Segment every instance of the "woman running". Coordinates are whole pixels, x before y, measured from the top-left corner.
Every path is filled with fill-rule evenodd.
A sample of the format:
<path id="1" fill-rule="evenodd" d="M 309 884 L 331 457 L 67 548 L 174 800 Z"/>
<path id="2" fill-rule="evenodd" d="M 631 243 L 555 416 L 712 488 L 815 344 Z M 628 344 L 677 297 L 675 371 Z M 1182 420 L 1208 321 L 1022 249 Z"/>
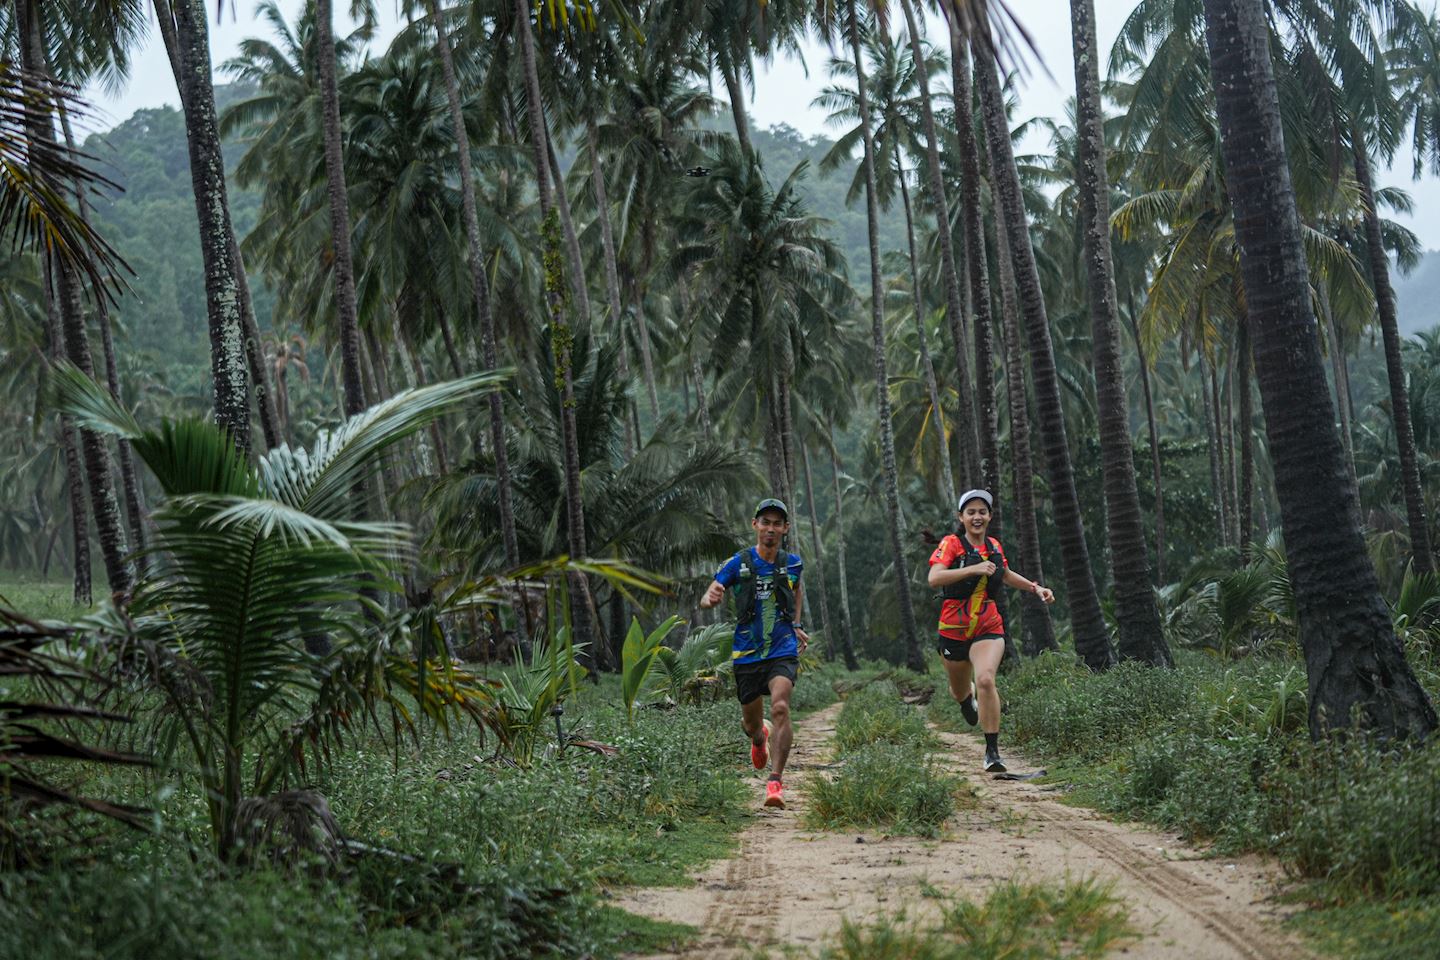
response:
<path id="1" fill-rule="evenodd" d="M 930 557 L 929 585 L 941 589 L 944 598 L 939 621 L 939 649 L 952 693 L 969 725 L 980 723 L 986 742 L 984 770 L 1003 773 L 1006 769 L 998 750 L 1000 703 L 995 681 L 996 671 L 1004 653 L 1005 624 L 995 602 L 996 576 L 1009 586 L 1035 593 L 1045 603 L 1054 603 L 1054 592 L 1010 570 L 1000 543 L 987 535 L 993 501 L 989 492 L 977 489 L 966 492 L 958 501 L 958 533 L 945 536 Z"/>

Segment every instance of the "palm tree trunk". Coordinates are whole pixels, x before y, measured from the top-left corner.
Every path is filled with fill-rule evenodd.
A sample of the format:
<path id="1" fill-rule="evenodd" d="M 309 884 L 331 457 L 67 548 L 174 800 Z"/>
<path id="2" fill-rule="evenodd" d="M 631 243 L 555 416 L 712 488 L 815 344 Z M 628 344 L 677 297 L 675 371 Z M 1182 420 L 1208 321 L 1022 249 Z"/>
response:
<path id="1" fill-rule="evenodd" d="M 1024 371 L 1023 347 L 1020 341 L 1012 263 L 1006 252 L 1008 247 L 1004 220 L 997 208 L 994 215 L 996 262 L 1000 291 L 1000 311 L 1007 356 L 1005 376 L 1010 417 L 1010 430 L 1015 498 L 1015 527 L 1019 541 L 1019 552 L 1014 558 L 1017 566 L 1036 582 L 1041 582 L 1044 576 L 1040 550 L 1037 515 L 1034 497 L 1034 462 L 1030 438 L 1028 402 Z M 1059 649 L 1048 607 L 1034 594 L 1022 594 L 1023 623 L 1025 634 L 1023 652 L 1028 656 L 1035 656 L 1044 651 Z"/>
<path id="2" fill-rule="evenodd" d="M 554 197 L 559 215 L 567 253 L 570 265 L 571 286 L 577 313 L 584 325 L 588 326 L 591 315 L 591 308 L 584 262 L 573 220 L 565 182 L 547 123 L 546 134 L 546 149 L 547 159 L 555 186 Z"/>
<path id="3" fill-rule="evenodd" d="M 146 545 L 145 511 L 142 504 L 141 489 L 129 441 L 119 437 L 117 444 L 122 487 L 130 536 L 135 544 L 135 560 L 137 571 L 143 575 L 149 565 L 143 551 Z M 107 387 L 111 395 L 118 403 L 122 403 L 116 355 L 107 298 L 103 295 L 94 297 L 97 325 L 100 331 Z M 68 112 L 62 104 L 58 111 L 67 148 L 73 153 L 77 149 Z M 78 211 L 84 221 L 90 222 L 91 218 L 85 190 L 77 183 L 74 190 Z"/>
<path id="4" fill-rule="evenodd" d="M 1240 538 L 1239 473 L 1236 448 L 1236 391 L 1235 374 L 1238 361 L 1232 344 L 1228 352 L 1224 385 L 1224 415 L 1223 419 L 1225 440 L 1224 447 L 1227 464 L 1225 479 L 1230 500 L 1230 509 L 1227 515 L 1230 521 L 1230 532 L 1235 544 L 1243 548 L 1243 542 Z"/>
<path id="5" fill-rule="evenodd" d="M 154 1 L 162 35 L 171 34 L 174 53 L 172 65 L 176 72 L 182 108 L 185 116 L 192 185 L 200 227 L 201 249 L 204 264 L 216 419 L 242 451 L 249 449 L 249 406 L 243 324 L 240 312 L 240 296 L 229 247 L 233 235 L 214 97 L 206 13 L 201 0 Z"/>
<path id="6" fill-rule="evenodd" d="M 785 457 L 785 467 L 786 487 L 788 498 L 787 503 L 793 505 L 799 500 L 795 496 L 798 473 L 796 466 L 797 433 L 794 426 L 793 405 L 793 389 L 789 372 L 785 370 L 780 377 L 780 419 L 782 446 Z"/>
<path id="7" fill-rule="evenodd" d="M 742 149 L 742 153 L 747 156 L 753 152 L 750 138 L 749 125 L 744 103 L 744 93 L 736 67 L 730 61 L 727 55 L 722 52 L 718 58 L 719 66 L 726 88 L 730 104 L 737 139 Z"/>
<path id="8" fill-rule="evenodd" d="M 1142 346 L 1136 320 L 1135 308 L 1132 299 L 1128 313 L 1129 327 L 1134 342 L 1145 403 L 1154 492 L 1155 550 L 1155 585 L 1165 584 L 1165 529 L 1161 461 L 1158 440 L 1158 434 L 1149 371 L 1149 365 Z"/>
<path id="9" fill-rule="evenodd" d="M 347 418 L 365 410 L 360 353 L 361 349 L 350 234 L 348 195 L 342 150 L 342 133 L 336 73 L 337 69 L 332 22 L 332 0 L 315 0 L 315 15 L 318 70 L 322 107 L 324 154 L 331 233 L 339 343 L 341 351 L 344 408 Z"/>
<path id="10" fill-rule="evenodd" d="M 832 480 L 835 503 L 835 521 L 838 574 L 840 593 L 840 626 L 843 653 L 847 669 L 853 671 L 860 669 L 855 651 L 850 614 L 850 605 L 846 565 L 845 526 L 843 499 L 840 483 L 841 466 L 833 440 L 835 432 L 833 421 L 829 430 L 832 440 L 829 446 L 832 464 Z"/>
<path id="11" fill-rule="evenodd" d="M 920 647 L 910 589 L 909 564 L 902 546 L 903 534 L 899 500 L 898 480 L 890 406 L 883 309 L 884 275 L 881 270 L 878 233 L 879 215 L 876 194 L 876 160 L 855 0 L 846 0 L 850 42 L 856 74 L 857 97 L 864 150 L 863 160 L 866 190 L 868 237 L 871 272 L 871 308 L 873 357 L 877 394 L 877 418 L 880 434 L 887 529 L 896 578 L 896 593 L 900 614 L 900 636 L 906 652 L 906 666 L 918 672 L 924 672 L 928 666 Z"/>
<path id="12" fill-rule="evenodd" d="M 530 7 L 526 0 L 515 0 L 514 11 L 522 64 L 532 154 L 543 220 L 542 243 L 545 293 L 550 325 L 550 334 L 561 395 L 560 417 L 565 481 L 567 542 L 571 557 L 578 559 L 586 557 L 586 537 L 575 413 L 572 353 L 573 333 L 567 317 L 560 225 L 548 176 L 546 125 L 531 27 Z M 594 652 L 594 629 L 590 587 L 584 575 L 572 570 L 567 575 L 573 641 Z"/>
<path id="13" fill-rule="evenodd" d="M 1228 545 L 1227 528 L 1225 521 L 1225 512 L 1219 453 L 1218 427 L 1211 387 L 1210 364 L 1203 344 L 1199 350 L 1199 368 L 1211 479 L 1211 503 L 1216 534 L 1222 545 Z"/>
<path id="14" fill-rule="evenodd" d="M 1244 556 L 1248 556 L 1253 534 L 1254 462 L 1252 430 L 1253 413 L 1251 391 L 1252 363 L 1248 317 L 1242 313 L 1239 317 L 1236 343 L 1237 361 L 1236 388 L 1239 392 L 1238 437 L 1240 470 L 1237 513 L 1238 527 L 1238 544 Z"/>
<path id="15" fill-rule="evenodd" d="M 834 644 L 829 631 L 831 621 L 820 541 L 820 529 L 813 483 L 808 445 L 801 444 L 801 458 L 806 489 L 810 531 L 812 562 L 816 573 L 812 581 L 814 589 L 807 589 L 807 596 L 812 594 L 818 597 L 820 628 L 825 635 L 827 659 L 834 659 Z"/>
<path id="16" fill-rule="evenodd" d="M 978 439 L 980 481 L 993 492 L 999 489 L 999 446 L 992 341 L 992 309 L 980 187 L 982 177 L 979 147 L 974 133 L 970 59 L 967 45 L 952 22 L 951 30 L 952 52 L 960 61 L 954 66 L 953 77 L 958 83 L 954 97 L 957 134 L 961 152 L 962 174 L 962 194 L 961 201 L 970 302 L 973 312 L 976 364 L 975 374 L 976 394 L 974 409 Z M 1003 510 L 996 509 L 991 524 L 998 538 L 1003 531 Z"/>
<path id="17" fill-rule="evenodd" d="M 86 499 L 83 474 L 75 438 L 75 429 L 70 415 L 62 414 L 59 418 L 59 439 L 63 457 L 65 481 L 71 520 L 73 573 L 73 601 L 88 608 L 92 601 L 92 575 Z M 47 261 L 43 266 L 45 281 L 45 301 L 47 324 L 47 355 L 52 363 L 57 362 L 65 357 L 64 337 L 58 307 L 52 292 L 51 269 Z"/>
<path id="18" fill-rule="evenodd" d="M 599 143 L 598 127 L 593 117 L 586 120 L 586 148 L 591 170 L 592 187 L 597 211 L 596 218 L 600 228 L 609 318 L 614 330 L 620 376 L 627 385 L 627 404 L 628 400 L 628 385 L 632 382 L 627 339 L 624 328 L 624 310 L 618 274 L 618 263 Z M 636 439 L 631 430 L 628 418 L 623 418 L 625 422 L 623 447 L 627 461 L 635 455 Z"/>
<path id="19" fill-rule="evenodd" d="M 965 485 L 985 482 L 980 456 L 979 424 L 974 412 L 977 395 L 970 376 L 966 330 L 969 320 L 966 310 L 953 245 L 946 188 L 939 153 L 939 142 L 928 83 L 928 69 L 912 0 L 902 0 L 901 5 L 906 20 L 919 95 L 924 133 L 929 196 L 935 213 L 947 310 L 952 332 L 959 334 L 955 341 L 961 464 Z"/>
<path id="20" fill-rule="evenodd" d="M 1348 373 L 1345 364 L 1343 343 L 1340 330 L 1329 300 L 1327 284 L 1323 283 L 1316 284 L 1317 298 L 1329 343 L 1336 404 L 1338 412 L 1342 442 L 1347 463 L 1353 478 L 1355 460 L 1353 444 L 1353 427 L 1348 400 Z"/>
<path id="21" fill-rule="evenodd" d="M 267 449 L 273 449 L 282 443 L 276 401 L 271 387 L 261 344 L 261 336 L 255 314 L 242 254 L 232 226 L 229 245 L 239 297 L 246 358 L 262 430 Z"/>
<path id="22" fill-rule="evenodd" d="M 1438 726 L 1435 710 L 1410 668 L 1395 632 L 1361 533 L 1357 490 L 1344 464 L 1310 305 L 1307 267 L 1284 144 L 1263 0 L 1204 0 L 1207 35 L 1224 159 L 1252 330 L 1254 356 L 1309 681 L 1309 715 L 1312 737 L 1349 725 L 1358 709 L 1363 724 L 1382 738 L 1425 737 Z M 1336 562 L 1345 564 L 1345 576 L 1335 576 Z"/>
<path id="23" fill-rule="evenodd" d="M 633 286 L 635 317 L 641 353 L 644 382 L 653 417 L 658 421 L 660 413 L 652 348 L 645 308 L 649 287 L 649 280 L 653 266 L 656 241 L 654 221 L 647 218 L 641 226 L 642 259 L 640 276 L 634 278 Z"/>
<path id="24" fill-rule="evenodd" d="M 132 583 L 132 573 L 126 558 L 127 550 L 125 534 L 120 520 L 109 453 L 102 437 L 93 430 L 81 429 L 80 434 L 81 450 L 93 514 L 111 593 L 128 594 Z M 59 258 L 49 258 L 46 295 L 56 297 L 60 323 L 59 345 L 63 346 L 64 355 L 88 376 L 94 378 L 94 368 L 82 298 L 82 283 L 69 263 Z M 18 7 L 22 66 L 36 76 L 48 73 L 42 44 L 38 5 L 19 3 Z M 36 110 L 28 120 L 29 134 L 36 142 L 49 144 L 54 153 L 60 152 L 54 133 L 53 120 L 47 112 L 43 117 Z M 39 95 L 31 91 L 31 96 L 40 103 Z M 53 279 L 54 292 L 49 288 Z"/>
<path id="25" fill-rule="evenodd" d="M 692 378 L 695 382 L 696 392 L 697 408 L 702 429 L 702 436 L 708 442 L 713 439 L 713 429 L 706 395 L 704 387 L 704 373 L 697 358 L 692 354 L 691 361 Z"/>
<path id="26" fill-rule="evenodd" d="M 1092 670 L 1104 670 L 1114 663 L 1114 655 L 1100 606 L 1084 534 L 1065 429 L 1059 384 L 1044 301 L 1028 232 L 1019 179 L 993 56 L 982 44 L 973 48 L 975 69 L 994 177 L 1006 226 L 1009 254 L 1015 264 L 1017 292 L 1029 334 L 1031 364 L 1041 425 L 1041 436 L 1060 546 L 1076 651 Z"/>
<path id="27" fill-rule="evenodd" d="M 1396 305 L 1382 238 L 1364 132 L 1357 126 L 1352 133 L 1356 179 L 1362 194 L 1367 252 L 1384 346 L 1391 402 L 1413 564 L 1416 573 L 1434 573 L 1435 562 L 1430 541 L 1401 348 Z"/>
<path id="28" fill-rule="evenodd" d="M 468 136 L 448 32 L 441 17 L 438 0 L 428 0 L 431 18 L 435 26 L 452 127 L 454 132 L 460 169 L 462 207 L 467 239 L 467 256 L 476 316 L 480 328 L 482 356 L 487 371 L 498 368 L 498 349 L 488 281 L 484 264 L 483 245 L 478 223 L 478 209 Z M 491 442 L 497 478 L 497 495 L 506 568 L 513 569 L 519 566 L 520 558 L 513 506 L 513 482 L 510 471 L 506 439 L 502 391 L 492 390 L 487 396 Z M 461 376 L 461 364 L 448 321 L 442 309 L 439 324 L 446 349 L 457 377 Z"/>
<path id="29" fill-rule="evenodd" d="M 1071 0 L 1073 49 L 1077 97 L 1077 132 L 1078 176 L 1092 336 L 1092 350 L 1108 533 L 1114 572 L 1119 655 L 1157 666 L 1169 666 L 1173 661 L 1163 635 L 1150 572 L 1145 535 L 1134 470 L 1134 453 L 1122 362 L 1110 238 L 1110 208 L 1093 0 Z"/>
<path id="30" fill-rule="evenodd" d="M 924 312 L 911 203 L 909 192 L 900 158 L 898 140 L 895 147 L 897 176 L 901 190 L 903 206 L 905 213 L 914 309 L 914 321 L 922 369 L 932 412 L 941 476 L 942 494 L 947 505 L 955 505 L 958 495 L 949 456 L 949 444 L 934 367 L 928 347 L 923 316 Z M 967 441 L 968 437 L 961 437 L 962 447 Z"/>

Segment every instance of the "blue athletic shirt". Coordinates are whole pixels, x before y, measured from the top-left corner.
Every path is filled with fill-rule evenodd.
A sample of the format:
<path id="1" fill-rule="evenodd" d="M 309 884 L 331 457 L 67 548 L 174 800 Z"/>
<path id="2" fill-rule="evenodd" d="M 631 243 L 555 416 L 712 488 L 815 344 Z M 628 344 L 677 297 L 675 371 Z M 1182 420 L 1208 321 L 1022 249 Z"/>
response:
<path id="1" fill-rule="evenodd" d="M 737 623 L 733 643 L 734 662 L 738 664 L 753 663 L 768 659 L 798 656 L 798 642 L 791 623 L 779 620 L 775 602 L 772 598 L 772 586 L 777 567 L 761 558 L 753 546 L 728 559 L 715 575 L 715 580 L 728 589 L 732 589 L 744 577 L 756 577 L 756 617 L 743 627 Z M 796 554 L 786 553 L 786 572 L 792 592 L 798 584 L 803 566 L 801 558 Z"/>

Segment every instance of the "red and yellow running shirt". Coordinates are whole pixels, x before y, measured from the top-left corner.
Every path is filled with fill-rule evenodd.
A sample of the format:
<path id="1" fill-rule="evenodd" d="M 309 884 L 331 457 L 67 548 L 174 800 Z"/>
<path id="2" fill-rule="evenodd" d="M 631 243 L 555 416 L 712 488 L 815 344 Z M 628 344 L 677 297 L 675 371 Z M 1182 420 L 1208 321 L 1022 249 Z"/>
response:
<path id="1" fill-rule="evenodd" d="M 968 600 L 943 599 L 938 628 L 939 635 L 948 639 L 966 640 L 989 635 L 1001 635 L 1004 631 L 1004 622 L 990 596 L 999 588 L 1008 564 L 1002 548 L 991 552 L 992 539 L 987 537 L 984 544 L 975 548 L 982 559 L 993 560 L 1001 569 L 992 577 L 983 577 Z M 966 553 L 967 546 L 958 535 L 950 534 L 943 538 L 931 556 L 929 563 L 947 568 Z M 962 586 L 973 583 L 973 579 L 959 581 Z"/>

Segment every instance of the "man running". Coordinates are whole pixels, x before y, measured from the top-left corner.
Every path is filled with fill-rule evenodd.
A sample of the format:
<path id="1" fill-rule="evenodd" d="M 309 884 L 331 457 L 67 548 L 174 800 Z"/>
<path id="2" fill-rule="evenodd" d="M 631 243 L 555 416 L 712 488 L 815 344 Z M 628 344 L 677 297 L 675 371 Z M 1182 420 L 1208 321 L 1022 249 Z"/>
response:
<path id="1" fill-rule="evenodd" d="M 764 806 L 784 809 L 782 777 L 792 742 L 790 698 L 798 670 L 798 655 L 808 647 L 808 636 L 802 628 L 803 590 L 800 580 L 803 563 L 797 554 L 780 552 L 783 539 L 789 529 L 788 508 L 781 500 L 770 498 L 758 502 L 752 521 L 757 543 L 736 554 L 721 567 L 699 603 L 702 608 L 711 608 L 721 603 L 728 588 L 735 591 L 737 621 L 731 648 L 743 730 L 751 741 L 751 762 L 758 771 L 771 764 Z M 765 720 L 762 697 L 770 696 L 770 720 Z"/>

